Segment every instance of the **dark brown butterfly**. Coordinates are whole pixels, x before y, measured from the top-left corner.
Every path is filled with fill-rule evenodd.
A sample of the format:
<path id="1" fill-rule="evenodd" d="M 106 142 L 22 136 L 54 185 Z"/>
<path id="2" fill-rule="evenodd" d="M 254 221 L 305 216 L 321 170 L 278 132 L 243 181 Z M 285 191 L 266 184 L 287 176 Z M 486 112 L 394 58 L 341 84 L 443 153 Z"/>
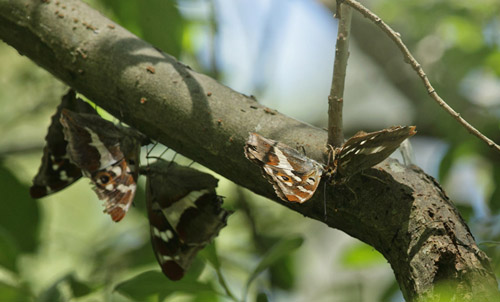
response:
<path id="1" fill-rule="evenodd" d="M 358 132 L 344 143 L 341 147 L 334 150 L 332 165 L 328 168 L 328 176 L 333 183 L 342 183 L 346 181 L 352 176 L 364 170 L 372 167 L 383 161 L 395 151 L 404 140 L 416 134 L 415 126 L 394 126 L 379 131 L 367 133 L 362 131 Z"/>
<path id="2" fill-rule="evenodd" d="M 59 191 L 70 185 L 82 176 L 81 169 L 71 162 L 66 150 L 67 142 L 64 138 L 62 127 L 60 122 L 61 110 L 66 109 L 76 112 L 97 115 L 96 111 L 87 103 L 76 97 L 74 90 L 70 90 L 67 94 L 63 96 L 61 104 L 58 107 L 56 112 L 52 117 L 46 138 L 46 144 L 43 151 L 42 163 L 30 189 L 30 195 L 34 198 L 40 198 Z"/>
<path id="3" fill-rule="evenodd" d="M 216 194 L 215 190 L 218 180 L 209 174 L 203 173 L 192 168 L 181 166 L 176 164 L 158 160 L 147 168 L 146 198 L 148 215 L 150 223 L 150 231 L 153 250 L 164 274 L 171 280 L 178 280 L 182 278 L 199 250 L 200 250 L 214 238 L 225 225 L 229 212 L 221 208 L 222 198 Z"/>
<path id="4" fill-rule="evenodd" d="M 81 169 L 84 176 L 89 177 L 94 185 L 94 189 L 100 199 L 105 201 L 105 212 L 111 215 L 113 221 L 118 222 L 124 217 L 133 200 L 136 189 L 136 183 L 138 176 L 140 145 L 149 142 L 142 134 L 130 128 L 120 127 L 96 115 L 82 114 L 62 109 L 60 121 L 62 125 L 65 139 L 68 143 L 67 152 L 72 163 Z"/>

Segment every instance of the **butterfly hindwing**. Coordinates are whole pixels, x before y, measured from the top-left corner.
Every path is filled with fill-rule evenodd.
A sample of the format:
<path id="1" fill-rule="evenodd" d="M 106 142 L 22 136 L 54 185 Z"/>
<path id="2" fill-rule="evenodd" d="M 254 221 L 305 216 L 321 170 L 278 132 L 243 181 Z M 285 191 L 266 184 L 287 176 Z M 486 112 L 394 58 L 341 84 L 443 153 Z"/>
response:
<path id="1" fill-rule="evenodd" d="M 105 201 L 105 212 L 111 215 L 113 221 L 120 221 L 125 215 L 134 198 L 138 173 L 139 155 L 141 142 L 145 139 L 143 135 L 133 129 L 121 128 L 108 121 L 103 119 L 99 116 L 80 114 L 66 110 L 62 110 L 61 121 L 65 138 L 68 142 L 67 151 L 72 162 L 82 169 L 83 174 L 90 178 L 95 187 L 94 189 L 100 199 Z"/>
<path id="2" fill-rule="evenodd" d="M 182 278 L 199 250 L 200 250 L 214 238 L 225 225 L 229 212 L 221 208 L 222 200 L 216 193 L 217 179 L 210 175 L 191 168 L 185 167 L 159 160 L 148 167 L 146 188 L 147 192 L 146 198 L 150 228 L 151 239 L 154 252 L 164 274 L 171 280 L 178 280 Z"/>
<path id="3" fill-rule="evenodd" d="M 263 174 L 273 186 L 277 195 L 283 200 L 293 202 L 303 203 L 312 197 L 317 188 L 323 173 L 323 168 L 321 164 L 301 154 L 294 149 L 284 144 L 263 137 L 255 133 L 251 133 L 245 145 L 245 155 L 248 159 L 257 164 L 261 167 Z"/>
<path id="4" fill-rule="evenodd" d="M 123 219 L 133 200 L 136 189 L 136 179 L 134 179 L 133 172 L 130 168 L 125 159 L 123 158 L 111 166 L 98 170 L 90 175 L 91 180 L 95 186 L 94 190 L 100 199 L 106 201 L 104 211 L 110 215 L 113 221 L 117 222 Z"/>
<path id="5" fill-rule="evenodd" d="M 46 138 L 46 144 L 43 151 L 42 163 L 30 189 L 30 195 L 34 198 L 40 198 L 55 192 L 59 191 L 68 186 L 77 180 L 82 176 L 81 169 L 70 161 L 66 148 L 68 144 L 64 138 L 63 129 L 60 120 L 61 113 L 63 109 L 68 109 L 73 111 L 95 115 L 97 114 L 93 108 L 89 104 L 78 98 L 73 90 L 69 90 L 67 94 L 63 96 L 61 103 L 58 107 L 56 113 L 52 116 L 51 121 Z"/>

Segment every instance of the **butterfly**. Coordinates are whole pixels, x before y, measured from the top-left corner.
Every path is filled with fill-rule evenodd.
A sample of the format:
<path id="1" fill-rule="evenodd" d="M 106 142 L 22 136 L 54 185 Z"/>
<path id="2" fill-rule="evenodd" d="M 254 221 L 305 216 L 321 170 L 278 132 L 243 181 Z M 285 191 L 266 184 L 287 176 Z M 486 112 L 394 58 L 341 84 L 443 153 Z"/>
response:
<path id="1" fill-rule="evenodd" d="M 30 195 L 34 198 L 41 198 L 61 190 L 75 182 L 82 176 L 81 169 L 71 162 L 66 151 L 67 143 L 65 139 L 60 121 L 61 113 L 62 109 L 68 109 L 76 112 L 97 115 L 97 113 L 89 104 L 78 98 L 73 90 L 69 90 L 67 94 L 63 96 L 61 103 L 58 107 L 56 112 L 52 117 L 48 132 L 45 138 L 46 144 L 43 150 L 42 162 L 38 172 L 33 180 L 33 184 L 30 189 Z"/>
<path id="2" fill-rule="evenodd" d="M 131 204 L 135 195 L 139 161 L 140 146 L 149 142 L 147 138 L 136 130 L 130 128 L 120 127 L 96 115 L 73 112 L 67 109 L 62 109 L 60 119 L 62 125 L 64 137 L 67 142 L 67 154 L 74 165 L 81 169 L 83 175 L 89 178 L 94 185 L 94 190 L 100 199 L 105 201 L 105 208 L 104 212 L 109 214 L 113 221 L 117 222 L 123 219 Z"/>
<path id="3" fill-rule="evenodd" d="M 261 167 L 263 174 L 273 186 L 276 193 L 282 200 L 293 202 L 303 203 L 312 197 L 318 186 L 324 171 L 323 165 L 314 160 L 303 155 L 296 150 L 284 144 L 264 137 L 256 133 L 250 133 L 244 149 L 247 158 Z"/>
<path id="4" fill-rule="evenodd" d="M 146 198 L 147 211 L 150 224 L 150 233 L 154 254 L 165 275 L 172 280 L 178 280 L 182 278 L 199 251 L 214 238 L 225 225 L 230 212 L 221 208 L 222 198 L 216 194 L 215 190 L 218 180 L 209 174 L 203 173 L 192 168 L 181 166 L 174 163 L 159 160 L 147 167 Z"/>
<path id="5" fill-rule="evenodd" d="M 379 131 L 367 133 L 363 131 L 357 133 L 346 141 L 340 148 L 336 148 L 332 153 L 333 160 L 331 165 L 327 167 L 327 173 L 328 177 L 333 184 L 345 183 L 352 176 L 366 169 L 373 167 L 387 158 L 399 147 L 404 140 L 416 134 L 415 126 L 394 126 Z"/>
<path id="6" fill-rule="evenodd" d="M 403 141 L 416 133 L 414 126 L 395 126 L 378 131 L 369 133 L 360 131 L 338 148 L 332 148 L 331 157 L 331 163 L 324 165 L 303 155 L 296 150 L 280 142 L 265 138 L 258 134 L 251 132 L 244 148 L 245 156 L 250 160 L 260 166 L 264 175 L 273 186 L 278 197 L 285 201 L 302 203 L 310 199 L 314 194 L 322 178 L 326 177 L 332 185 L 346 183 L 352 176 L 381 162 L 396 150 Z"/>

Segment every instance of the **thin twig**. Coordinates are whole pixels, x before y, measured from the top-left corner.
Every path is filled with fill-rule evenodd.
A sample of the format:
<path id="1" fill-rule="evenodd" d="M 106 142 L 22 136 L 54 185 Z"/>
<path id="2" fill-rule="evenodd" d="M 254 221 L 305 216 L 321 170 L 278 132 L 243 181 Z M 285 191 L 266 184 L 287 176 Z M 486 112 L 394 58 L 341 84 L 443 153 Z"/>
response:
<path id="1" fill-rule="evenodd" d="M 344 139 L 343 135 L 342 118 L 343 97 L 347 63 L 349 55 L 349 40 L 351 24 L 352 9 L 348 6 L 344 5 L 339 1 L 337 3 L 341 4 L 337 6 L 341 11 L 336 13 L 336 16 L 340 16 L 338 28 L 333 74 L 330 94 L 328 98 L 329 106 L 328 114 L 329 118 L 328 125 L 328 144 L 339 148 L 343 143 Z"/>
<path id="2" fill-rule="evenodd" d="M 447 112 L 472 134 L 487 143 L 490 147 L 494 148 L 498 151 L 500 151 L 500 146 L 484 135 L 465 120 L 439 96 L 431 84 L 421 66 L 412 55 L 401 39 L 401 35 L 388 26 L 382 19 L 373 13 L 357 1 L 351 0 L 343 0 L 343 2 L 359 12 L 364 16 L 373 22 L 385 32 L 396 44 L 403 54 L 406 63 L 410 64 L 422 80 L 426 88 L 429 95 Z"/>

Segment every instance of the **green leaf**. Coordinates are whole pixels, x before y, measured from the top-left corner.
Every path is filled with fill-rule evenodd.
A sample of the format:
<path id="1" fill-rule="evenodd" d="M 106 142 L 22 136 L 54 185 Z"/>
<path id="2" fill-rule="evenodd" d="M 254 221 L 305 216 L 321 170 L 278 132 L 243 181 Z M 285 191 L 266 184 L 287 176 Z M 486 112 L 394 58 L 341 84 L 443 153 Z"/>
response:
<path id="1" fill-rule="evenodd" d="M 188 280 L 192 281 L 196 281 L 202 273 L 205 268 L 207 262 L 197 255 L 191 264 L 189 268 L 183 278 L 184 281 L 188 281 Z"/>
<path id="2" fill-rule="evenodd" d="M 69 284 L 72 291 L 74 297 L 81 297 L 89 294 L 92 292 L 92 288 L 87 284 L 79 280 L 72 274 L 68 276 L 68 278 Z"/>
<path id="3" fill-rule="evenodd" d="M 262 292 L 258 293 L 256 301 L 257 302 L 268 302 L 269 300 L 268 296 L 266 296 L 268 295 Z"/>
<path id="4" fill-rule="evenodd" d="M 0 266 L 15 272 L 18 272 L 17 265 L 18 248 L 17 248 L 15 240 L 7 230 L 0 226 Z"/>
<path id="5" fill-rule="evenodd" d="M 71 290 L 73 297 L 81 297 L 89 294 L 93 291 L 91 287 L 85 283 L 78 280 L 74 275 L 75 274 L 70 273 L 65 275 L 57 280 L 38 297 L 38 302 L 66 301 L 67 297 L 63 296 L 60 289 L 63 284 L 68 284 Z"/>
<path id="6" fill-rule="evenodd" d="M 295 275 L 296 271 L 295 264 L 295 258 L 290 255 L 286 255 L 286 256 L 278 260 L 275 264 L 270 267 L 270 282 L 273 287 L 285 290 L 292 290 L 295 284 Z"/>
<path id="7" fill-rule="evenodd" d="M 199 253 L 200 256 L 204 258 L 212 265 L 214 269 L 219 270 L 220 268 L 220 262 L 219 260 L 214 242 L 213 242 L 208 245 L 201 251 Z"/>
<path id="8" fill-rule="evenodd" d="M 368 245 L 363 243 L 359 243 L 345 250 L 341 258 L 342 263 L 345 267 L 355 269 L 361 269 L 366 267 L 379 265 L 387 262 L 383 256 L 377 251 L 372 247 Z"/>
<path id="9" fill-rule="evenodd" d="M 6 168 L 0 160 L 0 182 L 2 185 L 2 200 L 0 203 L 0 227 L 4 229 L 9 235 L 3 235 L 14 239 L 17 246 L 21 252 L 33 252 L 38 245 L 38 235 L 39 229 L 40 213 L 37 201 L 33 200 L 29 195 L 29 188 L 18 181 L 16 177 Z"/>
<path id="10" fill-rule="evenodd" d="M 281 259 L 300 247 L 303 243 L 303 238 L 299 236 L 288 238 L 282 240 L 278 242 L 266 252 L 260 262 L 251 274 L 246 284 L 245 297 L 248 290 L 252 281 L 262 272 L 275 263 L 280 259 Z"/>
<path id="11" fill-rule="evenodd" d="M 210 301 L 212 302 L 219 301 L 219 296 L 217 293 L 213 292 L 198 292 L 200 293 L 196 293 L 192 299 L 189 301 L 196 302 L 205 302 Z"/>
<path id="12" fill-rule="evenodd" d="M 15 286 L 10 285 L 0 282 L 0 297 L 1 301 L 18 302 L 22 302 L 33 301 L 33 299 L 31 293 L 25 288 L 13 287 Z"/>
<path id="13" fill-rule="evenodd" d="M 455 46 L 468 53 L 471 53 L 479 50 L 483 45 L 482 35 L 477 34 L 482 31 L 481 30 L 480 26 L 475 22 L 467 18 L 456 16 L 449 16 L 441 20 L 441 24 L 439 26 L 439 30 L 444 38 L 455 44 Z"/>
<path id="14" fill-rule="evenodd" d="M 57 280 L 56 282 L 51 285 L 51 286 L 41 293 L 37 300 L 37 302 L 63 302 L 66 300 L 65 299 L 61 293 L 59 288 L 60 280 Z"/>
<path id="15" fill-rule="evenodd" d="M 140 274 L 128 280 L 123 282 L 116 286 L 115 290 L 124 295 L 136 301 L 161 301 L 166 297 L 177 292 L 182 292 L 195 295 L 204 292 L 215 292 L 211 285 L 193 280 L 185 279 L 178 281 L 174 281 L 168 280 L 160 271 L 149 271 Z"/>
<path id="16" fill-rule="evenodd" d="M 490 53 L 485 59 L 485 65 L 486 65 L 492 69 L 495 73 L 497 77 L 500 77 L 500 52 L 498 51 L 496 52 Z"/>
<path id="17" fill-rule="evenodd" d="M 215 242 L 213 242 L 207 246 L 201 251 L 199 255 L 204 258 L 212 265 L 216 272 L 219 280 L 219 284 L 225 291 L 227 296 L 236 302 L 236 298 L 230 289 L 226 281 L 221 269 L 221 264 L 217 254 Z"/>

